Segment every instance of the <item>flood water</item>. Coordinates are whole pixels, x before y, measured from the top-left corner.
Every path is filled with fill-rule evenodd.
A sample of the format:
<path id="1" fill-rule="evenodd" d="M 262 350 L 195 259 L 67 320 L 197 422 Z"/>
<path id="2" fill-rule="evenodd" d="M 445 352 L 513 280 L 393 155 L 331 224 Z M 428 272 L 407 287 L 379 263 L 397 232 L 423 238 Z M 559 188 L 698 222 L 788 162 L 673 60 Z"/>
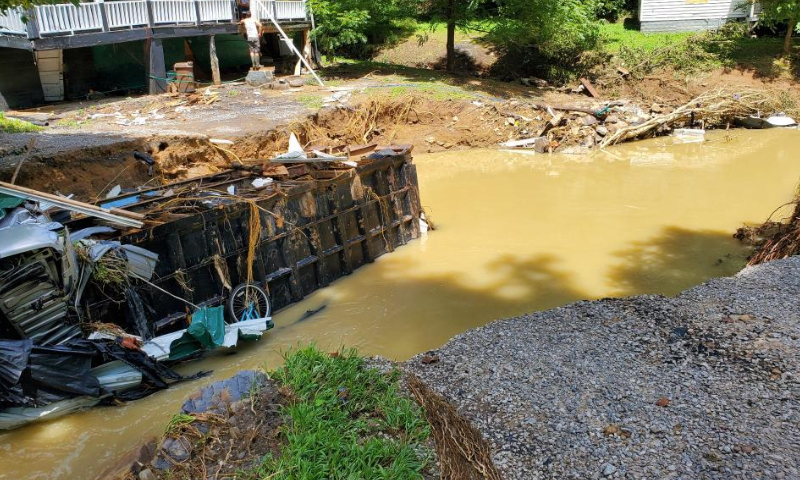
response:
<path id="1" fill-rule="evenodd" d="M 276 328 L 258 342 L 241 347 L 236 354 L 217 356 L 180 367 L 183 373 L 214 369 L 212 378 L 188 383 L 119 408 L 98 408 L 47 423 L 0 435 L 0 479 L 95 479 L 124 454 L 149 437 L 159 434 L 190 393 L 207 382 L 230 376 L 238 370 L 278 364 L 280 352 L 298 343 L 314 342 L 326 349 L 355 345 L 364 353 L 402 360 L 440 345 L 457 334 L 495 319 L 558 306 L 580 299 L 648 293 L 674 294 L 709 278 L 732 274 L 743 266 L 746 250 L 730 237 L 741 224 L 761 222 L 779 205 L 791 199 L 800 173 L 800 131 L 717 132 L 704 144 L 674 145 L 666 138 L 625 145 L 587 157 L 534 155 L 530 156 L 493 151 L 454 152 L 417 156 L 422 201 L 439 229 L 343 279 L 276 315 Z M 298 323 L 305 311 L 328 306 L 318 314 Z"/>

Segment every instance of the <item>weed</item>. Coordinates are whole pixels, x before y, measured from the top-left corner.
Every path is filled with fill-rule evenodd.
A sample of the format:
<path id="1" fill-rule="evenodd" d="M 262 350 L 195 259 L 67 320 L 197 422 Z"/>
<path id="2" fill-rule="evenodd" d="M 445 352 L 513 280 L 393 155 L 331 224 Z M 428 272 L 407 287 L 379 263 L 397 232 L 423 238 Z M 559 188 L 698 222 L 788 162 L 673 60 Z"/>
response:
<path id="1" fill-rule="evenodd" d="M 375 478 L 420 479 L 429 458 L 418 453 L 431 432 L 419 407 L 410 399 L 399 394 L 399 376 L 397 372 L 387 375 L 366 366 L 353 349 L 327 354 L 311 346 L 306 348 L 292 350 L 285 355 L 285 364 L 273 374 L 282 384 L 293 391 L 296 402 L 283 408 L 283 415 L 290 418 L 282 428 L 286 441 L 279 457 L 267 456 L 255 470 L 245 473 L 248 478 L 293 479 L 340 479 Z"/>
<path id="2" fill-rule="evenodd" d="M 73 118 L 64 118 L 66 119 L 61 119 L 55 122 L 55 125 L 58 126 L 70 128 L 76 128 L 80 127 L 82 123 L 77 120 Z"/>
<path id="3" fill-rule="evenodd" d="M 313 110 L 318 110 L 323 107 L 323 102 L 321 97 L 317 95 L 299 95 L 296 99 L 306 107 Z"/>
<path id="4" fill-rule="evenodd" d="M 225 94 L 229 97 L 235 97 L 239 95 L 240 95 L 241 92 L 238 90 L 230 90 Z"/>
<path id="5" fill-rule="evenodd" d="M 196 417 L 183 413 L 179 413 L 174 415 L 168 424 L 166 428 L 166 436 L 177 430 L 181 428 L 194 422 Z"/>
<path id="6" fill-rule="evenodd" d="M 42 128 L 29 122 L 11 118 L 6 118 L 4 113 L 0 111 L 0 132 L 9 133 L 15 133 L 36 132 L 42 130 Z"/>

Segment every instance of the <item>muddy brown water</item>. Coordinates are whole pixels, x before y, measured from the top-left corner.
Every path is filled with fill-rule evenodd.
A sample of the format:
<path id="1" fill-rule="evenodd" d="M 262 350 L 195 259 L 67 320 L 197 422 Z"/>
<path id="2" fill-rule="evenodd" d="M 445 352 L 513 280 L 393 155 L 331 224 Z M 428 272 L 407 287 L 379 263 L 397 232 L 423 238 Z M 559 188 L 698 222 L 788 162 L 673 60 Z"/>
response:
<path id="1" fill-rule="evenodd" d="M 258 342 L 246 345 L 233 354 L 221 355 L 180 367 L 183 372 L 214 369 L 212 378 L 187 383 L 121 407 L 96 409 L 0 435 L 0 479 L 94 479 L 149 437 L 160 434 L 186 397 L 204 383 L 232 375 L 238 370 L 279 364 L 280 352 L 299 343 L 315 342 L 327 350 L 343 345 L 358 347 L 362 352 L 402 360 L 440 345 L 456 334 L 499 318 L 555 307 L 580 299 L 648 293 L 674 294 L 709 278 L 733 274 L 743 266 L 746 250 L 730 236 L 741 224 L 761 222 L 779 205 L 790 199 L 800 174 L 800 131 L 778 131 L 714 133 L 705 144 L 674 145 L 665 138 L 630 144 L 584 157 L 524 155 L 493 151 L 452 152 L 417 156 L 422 200 L 439 229 L 276 314 L 276 328 Z M 301 322 L 304 313 L 324 305 L 328 307 Z"/>

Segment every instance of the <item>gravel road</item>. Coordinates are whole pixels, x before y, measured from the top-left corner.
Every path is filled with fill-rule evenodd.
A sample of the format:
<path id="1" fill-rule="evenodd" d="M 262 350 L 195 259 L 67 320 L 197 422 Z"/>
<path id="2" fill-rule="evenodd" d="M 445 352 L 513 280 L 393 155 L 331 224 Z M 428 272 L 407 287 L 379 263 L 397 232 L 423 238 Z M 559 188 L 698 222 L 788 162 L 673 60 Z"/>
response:
<path id="1" fill-rule="evenodd" d="M 800 479 L 800 340 L 800 256 L 742 270 L 736 277 L 715 279 L 672 298 L 649 296 L 580 302 L 561 308 L 498 321 L 455 337 L 440 349 L 411 359 L 406 366 L 457 406 L 460 412 L 475 424 L 494 448 L 494 460 L 507 479 L 569 478 L 574 479 L 628 478 L 671 479 Z M 425 364 L 432 356 L 438 356 L 439 362 Z"/>

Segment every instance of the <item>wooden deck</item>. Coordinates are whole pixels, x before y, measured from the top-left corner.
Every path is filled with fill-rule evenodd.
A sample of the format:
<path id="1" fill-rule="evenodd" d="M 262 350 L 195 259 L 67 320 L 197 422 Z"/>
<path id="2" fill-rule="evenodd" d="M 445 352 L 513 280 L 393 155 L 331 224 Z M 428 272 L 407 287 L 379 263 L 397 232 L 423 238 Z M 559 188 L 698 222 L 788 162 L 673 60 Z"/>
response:
<path id="1" fill-rule="evenodd" d="M 237 33 L 239 18 L 235 0 L 121 0 L 94 3 L 39 5 L 30 10 L 13 9 L 0 12 L 0 47 L 22 48 L 30 50 L 40 50 L 74 48 L 147 39 Z M 251 0 L 251 11 L 261 20 L 268 23 L 273 19 L 282 24 L 284 30 L 309 29 L 309 16 L 305 0 Z"/>

